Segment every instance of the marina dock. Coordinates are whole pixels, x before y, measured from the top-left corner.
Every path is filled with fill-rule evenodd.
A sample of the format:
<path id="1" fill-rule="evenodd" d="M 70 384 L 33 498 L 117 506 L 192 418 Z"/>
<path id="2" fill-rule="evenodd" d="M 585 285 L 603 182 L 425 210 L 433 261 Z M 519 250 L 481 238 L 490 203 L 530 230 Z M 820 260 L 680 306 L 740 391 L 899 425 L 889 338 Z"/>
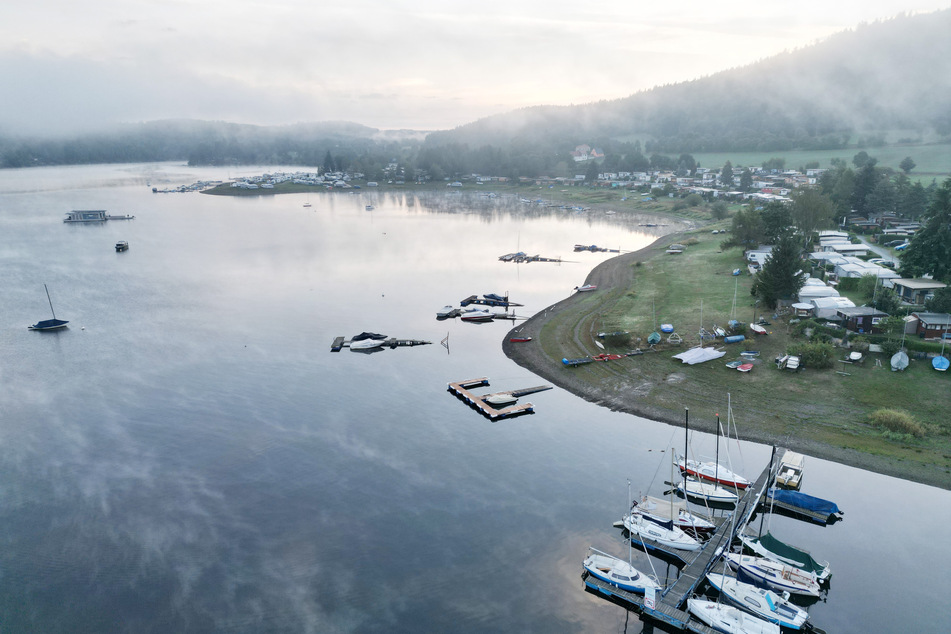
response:
<path id="1" fill-rule="evenodd" d="M 722 521 L 699 551 L 685 552 L 667 548 L 650 540 L 642 540 L 646 548 L 677 559 L 685 563 L 675 583 L 662 591 L 654 607 L 650 608 L 645 605 L 643 597 L 627 592 L 600 580 L 585 572 L 581 575 L 586 586 L 610 597 L 652 619 L 666 623 L 679 629 L 706 634 L 716 631 L 692 618 L 682 607 L 686 601 L 703 581 L 706 575 L 729 549 L 733 528 L 742 526 L 748 522 L 758 507 L 766 491 L 773 483 L 777 466 L 771 462 L 751 486 L 745 490 L 736 505 L 733 515 L 737 521 Z"/>
<path id="2" fill-rule="evenodd" d="M 479 395 L 473 393 L 471 389 L 490 385 L 487 376 L 475 379 L 448 383 L 448 390 L 492 420 L 526 414 L 534 412 L 533 403 L 517 404 L 497 409 L 484 400 L 491 396 L 503 396 L 508 395 L 518 398 L 537 392 L 553 389 L 550 385 L 512 390 Z"/>

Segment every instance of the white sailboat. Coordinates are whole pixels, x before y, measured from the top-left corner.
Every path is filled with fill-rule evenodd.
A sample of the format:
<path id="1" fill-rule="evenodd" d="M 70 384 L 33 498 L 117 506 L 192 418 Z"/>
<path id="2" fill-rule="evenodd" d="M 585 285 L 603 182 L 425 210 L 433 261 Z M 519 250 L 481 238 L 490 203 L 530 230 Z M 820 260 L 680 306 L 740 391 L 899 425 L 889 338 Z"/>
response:
<path id="1" fill-rule="evenodd" d="M 737 494 L 712 482 L 708 482 L 689 477 L 685 472 L 681 481 L 676 484 L 677 489 L 685 496 L 716 503 L 729 504 L 735 504 L 739 499 Z M 689 429 L 689 410 L 685 408 L 685 440 L 684 455 L 687 456 L 687 449 Z"/>
<path id="2" fill-rule="evenodd" d="M 761 557 L 748 556 L 735 553 L 728 553 L 726 559 L 730 567 L 775 590 L 793 594 L 820 597 L 820 585 L 816 575 L 803 570 Z"/>
<path id="3" fill-rule="evenodd" d="M 666 547 L 678 550 L 691 551 L 699 550 L 701 546 L 698 541 L 676 526 L 670 525 L 661 525 L 649 520 L 639 513 L 630 513 L 622 518 L 624 528 L 628 530 L 632 538 L 636 535 L 642 540 L 650 539 Z"/>
<path id="4" fill-rule="evenodd" d="M 631 592 L 645 594 L 647 587 L 658 591 L 661 587 L 654 577 L 648 576 L 634 567 L 632 563 L 632 543 L 628 539 L 628 562 L 590 547 L 583 564 L 584 569 L 590 574 L 612 585 Z M 630 481 L 628 481 L 628 501 L 630 507 Z"/>
<path id="5" fill-rule="evenodd" d="M 707 581 L 725 598 L 734 605 L 751 612 L 758 617 L 786 628 L 797 630 L 803 627 L 809 616 L 807 612 L 791 603 L 788 599 L 788 595 L 783 596 L 772 591 L 739 581 L 736 577 L 722 573 L 711 573 L 706 574 Z"/>
<path id="6" fill-rule="evenodd" d="M 779 625 L 768 622 L 729 606 L 723 605 L 714 601 L 699 599 L 688 599 L 688 611 L 709 626 L 719 631 L 731 634 L 780 634 L 781 630 Z"/>
<path id="7" fill-rule="evenodd" d="M 584 569 L 590 574 L 612 585 L 631 592 L 644 594 L 647 588 L 660 589 L 660 585 L 649 576 L 635 568 L 631 563 L 589 547 L 589 552 L 583 563 Z"/>

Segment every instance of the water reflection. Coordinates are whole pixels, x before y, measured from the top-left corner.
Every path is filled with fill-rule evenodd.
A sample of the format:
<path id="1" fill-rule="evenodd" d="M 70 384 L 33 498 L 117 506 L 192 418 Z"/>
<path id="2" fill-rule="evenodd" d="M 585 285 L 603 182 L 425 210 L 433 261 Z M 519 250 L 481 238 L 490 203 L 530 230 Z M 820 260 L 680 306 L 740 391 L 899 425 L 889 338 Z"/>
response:
<path id="1" fill-rule="evenodd" d="M 4 221 L 0 389 L 0 512 L 6 548 L 0 549 L 0 617 L 9 631 L 432 631 L 638 631 L 642 624 L 598 596 L 582 591 L 580 563 L 589 544 L 621 557 L 628 547 L 614 524 L 626 510 L 626 479 L 643 484 L 645 495 L 665 491 L 656 458 L 683 430 L 598 408 L 557 388 L 532 396 L 536 414 L 489 424 L 446 392 L 447 383 L 485 375 L 499 385 L 535 385 L 544 381 L 505 359 L 499 347 L 509 322 L 472 325 L 434 319 L 436 309 L 474 294 L 509 292 L 528 316 L 563 298 L 608 254 L 580 253 L 559 264 L 506 265 L 497 256 L 515 249 L 566 256 L 576 243 L 640 248 L 654 239 L 633 219 L 532 209 L 513 200 L 473 200 L 429 194 L 337 194 L 288 196 L 235 199 L 186 194 L 152 194 L 141 178 L 178 184 L 222 176 L 220 170 L 98 167 L 0 172 L 0 208 Z M 943 631 L 951 611 L 944 599 L 948 554 L 927 547 L 951 520 L 949 493 L 809 458 L 805 491 L 846 505 L 846 520 L 825 529 L 776 515 L 763 520 L 777 537 L 821 554 L 835 565 L 835 587 L 809 610 L 816 624 L 830 631 Z M 435 344 L 372 355 L 330 353 L 333 338 L 366 330 L 428 340 Z M 38 311 L 37 290 L 49 282 L 72 327 L 51 336 L 27 332 Z M 77 207 L 134 212 L 136 220 L 84 229 L 62 225 L 62 213 Z M 741 442 L 737 467 L 759 472 L 769 460 L 770 448 Z M 659 574 L 673 579 L 677 566 L 651 557 Z M 881 567 L 891 566 L 890 600 L 883 597 Z M 112 248 L 119 238 L 136 245 L 119 259 Z M 636 566 L 650 567 L 647 555 L 635 552 Z M 435 343 L 450 337 L 452 354 Z"/>

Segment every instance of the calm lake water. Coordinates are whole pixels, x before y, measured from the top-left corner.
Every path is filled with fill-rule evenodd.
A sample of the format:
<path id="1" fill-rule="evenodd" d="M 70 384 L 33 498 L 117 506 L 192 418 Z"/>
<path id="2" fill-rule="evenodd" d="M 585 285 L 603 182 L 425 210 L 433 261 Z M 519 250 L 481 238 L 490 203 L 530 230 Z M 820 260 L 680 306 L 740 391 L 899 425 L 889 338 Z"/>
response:
<path id="1" fill-rule="evenodd" d="M 526 317 L 567 296 L 607 254 L 571 253 L 575 242 L 634 250 L 653 241 L 641 222 L 599 212 L 541 211 L 509 197 L 493 199 L 470 194 L 327 193 L 239 198 L 151 193 L 158 188 L 260 173 L 266 169 L 214 170 L 165 164 L 0 171 L 0 630 L 9 632 L 640 632 L 636 617 L 582 589 L 581 562 L 589 545 L 624 556 L 628 546 L 612 524 L 625 512 L 628 492 L 660 494 L 669 475 L 668 446 L 683 446 L 683 429 L 605 410 L 556 388 L 530 397 L 537 414 L 492 424 L 446 392 L 447 382 L 489 376 L 492 389 L 513 389 L 546 383 L 503 357 L 500 342 L 510 323 L 471 324 L 435 320 L 435 310 L 473 294 L 509 292 Z M 828 595 L 809 608 L 814 623 L 830 632 L 945 632 L 951 617 L 951 551 L 940 538 L 951 523 L 951 492 L 808 458 L 803 491 L 838 502 L 846 519 L 825 529 L 779 516 L 769 520 L 772 533 L 831 561 L 834 573 Z M 329 351 L 332 339 L 367 330 L 434 344 L 364 354 Z M 729 446 L 735 470 L 757 476 L 769 460 L 770 446 L 733 442 Z M 136 219 L 85 226 L 61 222 L 70 209 L 104 209 Z M 25 326 L 51 316 L 43 285 L 48 284 L 56 316 L 70 321 L 67 331 L 32 333 Z M 559 264 L 505 264 L 497 256 L 518 250 L 572 261 Z M 715 439 L 698 433 L 691 441 L 693 451 L 712 456 Z M 673 577 L 676 569 L 653 558 L 656 574 Z M 744 423 L 743 402 L 732 403 L 738 426 Z M 115 241 L 128 240 L 130 251 L 115 253 Z M 649 559 L 635 553 L 636 565 L 649 570 Z M 691 419 L 715 416 L 715 412 L 691 412 Z M 536 194 L 557 200 L 557 189 Z"/>

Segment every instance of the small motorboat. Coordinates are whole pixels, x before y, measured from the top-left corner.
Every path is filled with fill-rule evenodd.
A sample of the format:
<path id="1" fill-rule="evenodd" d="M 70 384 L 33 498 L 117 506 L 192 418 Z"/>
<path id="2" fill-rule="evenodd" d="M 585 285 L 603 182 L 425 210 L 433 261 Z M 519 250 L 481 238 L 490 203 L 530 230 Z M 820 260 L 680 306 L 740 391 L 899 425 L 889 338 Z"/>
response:
<path id="1" fill-rule="evenodd" d="M 127 241 L 121 240 L 115 244 L 115 251 L 120 252 L 125 251 L 129 249 L 129 245 Z"/>
<path id="2" fill-rule="evenodd" d="M 482 399 L 487 404 L 496 409 L 507 407 L 516 403 L 518 399 L 516 396 L 509 394 L 493 394 Z"/>
<path id="3" fill-rule="evenodd" d="M 470 310 L 462 312 L 461 317 L 462 321 L 471 322 L 486 322 L 494 320 L 494 313 L 488 310 L 482 309 L 470 309 Z"/>
<path id="4" fill-rule="evenodd" d="M 365 210 L 370 211 L 374 209 L 374 206 L 372 205 L 366 205 L 365 208 Z"/>
<path id="5" fill-rule="evenodd" d="M 439 319 L 443 319 L 447 318 L 452 314 L 455 309 L 453 306 L 448 306 L 448 305 L 436 311 L 436 317 Z"/>
<path id="6" fill-rule="evenodd" d="M 586 285 L 574 288 L 578 292 L 588 292 L 593 291 L 597 289 L 597 285 L 590 284 L 586 284 Z"/>
<path id="7" fill-rule="evenodd" d="M 355 351 L 366 351 L 381 347 L 387 339 L 387 335 L 384 335 L 365 331 L 351 338 L 349 345 L 350 350 Z"/>

